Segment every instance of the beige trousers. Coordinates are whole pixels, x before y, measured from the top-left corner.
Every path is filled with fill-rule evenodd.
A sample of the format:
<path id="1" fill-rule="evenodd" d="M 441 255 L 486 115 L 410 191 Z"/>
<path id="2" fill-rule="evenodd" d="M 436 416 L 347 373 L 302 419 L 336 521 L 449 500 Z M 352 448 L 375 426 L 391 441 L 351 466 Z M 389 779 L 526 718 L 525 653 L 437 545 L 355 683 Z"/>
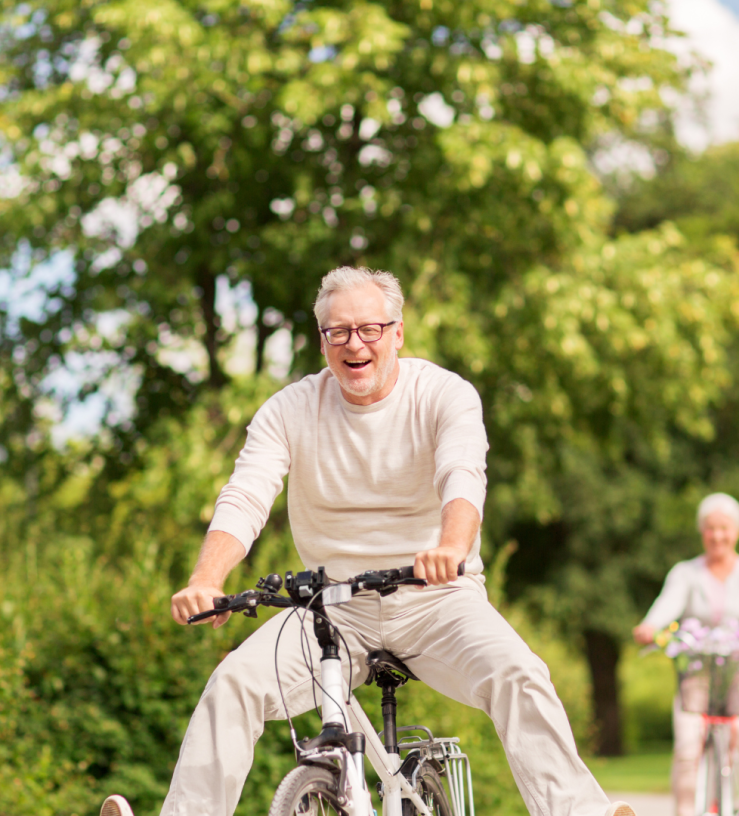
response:
<path id="1" fill-rule="evenodd" d="M 464 576 L 451 585 L 425 588 L 405 587 L 384 598 L 375 593 L 358 594 L 350 603 L 330 608 L 330 616 L 346 639 L 353 669 L 352 686 L 359 686 L 368 675 L 364 659 L 369 650 L 384 648 L 396 655 L 426 684 L 450 698 L 482 710 L 490 716 L 502 743 L 519 789 L 532 816 L 603 816 L 610 802 L 579 757 L 566 715 L 549 678 L 548 669 L 488 602 L 482 581 L 476 576 Z M 272 618 L 221 663 L 210 678 L 188 728 L 161 816 L 231 816 L 236 808 L 265 721 L 285 718 L 275 674 L 275 642 L 288 610 Z M 313 707 L 312 681 L 300 646 L 300 623 L 294 614 L 285 626 L 279 641 L 278 661 L 281 684 L 291 716 L 304 712 Z M 310 638 L 314 666 L 318 675 L 320 654 L 310 623 L 306 628 Z M 348 680 L 348 663 L 342 643 L 345 676 Z"/>

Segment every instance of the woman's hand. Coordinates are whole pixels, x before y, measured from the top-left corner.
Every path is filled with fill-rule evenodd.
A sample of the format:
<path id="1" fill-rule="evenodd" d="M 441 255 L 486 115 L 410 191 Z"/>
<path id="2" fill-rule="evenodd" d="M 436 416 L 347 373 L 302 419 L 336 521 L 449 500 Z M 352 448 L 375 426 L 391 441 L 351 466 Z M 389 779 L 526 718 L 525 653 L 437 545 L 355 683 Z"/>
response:
<path id="1" fill-rule="evenodd" d="M 645 623 L 641 623 L 632 630 L 633 637 L 636 643 L 642 645 L 648 645 L 653 642 L 656 631 L 655 627 Z"/>

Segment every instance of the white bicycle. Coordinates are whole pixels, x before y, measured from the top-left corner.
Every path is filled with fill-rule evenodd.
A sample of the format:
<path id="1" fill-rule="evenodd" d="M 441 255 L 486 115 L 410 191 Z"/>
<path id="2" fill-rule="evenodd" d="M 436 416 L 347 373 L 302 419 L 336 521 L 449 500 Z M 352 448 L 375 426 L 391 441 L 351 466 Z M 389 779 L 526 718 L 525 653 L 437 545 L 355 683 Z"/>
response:
<path id="1" fill-rule="evenodd" d="M 426 581 L 413 577 L 413 567 L 365 572 L 343 583 L 329 583 L 322 566 L 317 571 L 287 572 L 283 582 L 287 595 L 281 594 L 283 578 L 275 573 L 258 581 L 257 589 L 215 599 L 215 609 L 190 617 L 189 624 L 231 610 L 256 618 L 258 605 L 291 608 L 304 620 L 312 612 L 314 633 L 321 649 L 320 682 L 315 681 L 322 694 L 322 730 L 317 736 L 298 741 L 292 722 L 288 717 L 298 765 L 279 783 L 268 816 L 324 816 L 331 811 L 339 816 L 376 816 L 364 774 L 365 755 L 381 780 L 377 786 L 384 816 L 474 816 L 472 778 L 468 757 L 461 751 L 458 738 L 437 738 L 423 725 L 397 726 L 396 688 L 418 677 L 393 654 L 383 650 L 372 651 L 365 658 L 370 671 L 366 684 L 376 683 L 382 690 L 383 731 L 377 733 L 342 677 L 340 653 L 341 633 L 331 622 L 325 607 L 349 602 L 356 593 L 370 590 L 389 595 L 402 585 L 425 585 Z"/>

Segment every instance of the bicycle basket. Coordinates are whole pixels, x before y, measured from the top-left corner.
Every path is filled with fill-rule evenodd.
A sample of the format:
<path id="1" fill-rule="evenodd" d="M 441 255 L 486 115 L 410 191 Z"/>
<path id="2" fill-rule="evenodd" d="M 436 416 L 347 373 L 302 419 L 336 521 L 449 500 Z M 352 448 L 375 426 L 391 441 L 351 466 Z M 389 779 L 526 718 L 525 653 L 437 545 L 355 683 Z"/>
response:
<path id="1" fill-rule="evenodd" d="M 739 652 L 727 655 L 684 652 L 676 657 L 675 662 L 678 675 L 679 691 L 682 709 L 687 712 L 706 714 L 710 716 L 739 716 Z"/>

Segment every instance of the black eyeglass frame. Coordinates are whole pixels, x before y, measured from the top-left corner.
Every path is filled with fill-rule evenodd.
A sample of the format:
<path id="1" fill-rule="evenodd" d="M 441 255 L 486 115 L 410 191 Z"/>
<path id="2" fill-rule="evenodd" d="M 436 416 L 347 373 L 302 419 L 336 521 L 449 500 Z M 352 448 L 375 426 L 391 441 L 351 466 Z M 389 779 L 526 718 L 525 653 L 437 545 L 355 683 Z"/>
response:
<path id="1" fill-rule="evenodd" d="M 387 323 L 373 323 L 367 324 L 354 328 L 350 328 L 341 326 L 329 327 L 325 328 L 321 327 L 319 329 L 328 344 L 334 346 L 341 346 L 350 343 L 352 333 L 356 332 L 360 339 L 364 343 L 371 343 L 378 342 L 384 335 L 384 329 L 395 324 L 399 321 L 392 321 Z M 342 329 L 349 332 L 346 341 L 339 343 L 332 343 L 328 336 L 328 332 L 335 329 Z M 364 329 L 373 326 L 380 327 L 380 336 L 373 340 L 364 340 L 359 333 L 361 329 Z"/>

